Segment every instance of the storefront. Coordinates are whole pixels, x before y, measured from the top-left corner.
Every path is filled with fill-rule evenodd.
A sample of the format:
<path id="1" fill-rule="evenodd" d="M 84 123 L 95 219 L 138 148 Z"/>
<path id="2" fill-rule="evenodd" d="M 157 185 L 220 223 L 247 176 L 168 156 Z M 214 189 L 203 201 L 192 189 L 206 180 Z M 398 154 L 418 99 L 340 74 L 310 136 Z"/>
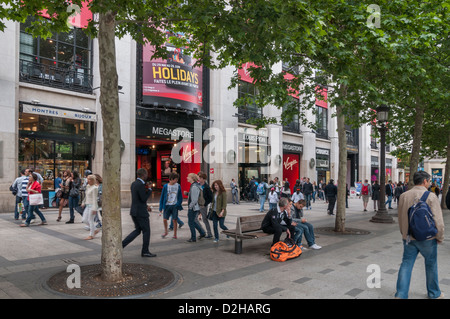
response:
<path id="1" fill-rule="evenodd" d="M 238 167 L 239 185 L 241 186 L 242 190 L 241 194 L 247 194 L 249 190 L 247 188 L 250 180 L 254 177 L 258 182 L 263 180 L 265 178 L 269 179 L 270 149 L 268 142 L 268 135 L 266 130 L 257 130 L 246 128 L 242 128 L 243 131 L 238 133 Z"/>
<path id="2" fill-rule="evenodd" d="M 186 181 L 188 173 L 197 173 L 202 170 L 206 170 L 202 156 L 203 144 L 201 140 L 197 141 L 194 137 L 194 118 L 172 112 L 165 112 L 163 113 L 146 108 L 138 107 L 136 114 L 136 170 L 140 168 L 145 168 L 148 173 L 148 177 L 147 181 L 154 191 L 155 195 L 159 194 L 164 184 L 168 183 L 170 173 L 174 172 L 178 173 L 180 177 L 179 182 L 183 191 L 189 191 L 190 184 Z M 172 152 L 178 155 L 178 158 L 174 158 Z M 203 135 L 203 125 L 199 134 Z M 156 118 L 163 119 L 155 123 Z M 187 138 L 191 142 L 184 142 Z"/>
<path id="3" fill-rule="evenodd" d="M 317 182 L 323 181 L 321 182 L 326 183 L 330 180 L 330 150 L 328 149 L 320 148 L 316 148 L 316 162 L 317 178 Z"/>
<path id="4" fill-rule="evenodd" d="M 290 185 L 292 192 L 292 188 L 295 184 L 298 179 L 300 179 L 300 164 L 302 156 L 303 150 L 303 145 L 288 143 L 283 143 L 283 180 L 287 179 Z"/>
<path id="5" fill-rule="evenodd" d="M 37 105 L 21 102 L 19 109 L 19 170 L 30 168 L 42 175 L 44 179 L 42 186 L 44 201 L 44 207 L 55 207 L 55 188 L 59 188 L 53 181 L 66 170 L 77 171 L 82 177 L 86 169 L 90 168 L 94 150 L 96 112 L 81 112 L 61 107 L 42 105 Z"/>

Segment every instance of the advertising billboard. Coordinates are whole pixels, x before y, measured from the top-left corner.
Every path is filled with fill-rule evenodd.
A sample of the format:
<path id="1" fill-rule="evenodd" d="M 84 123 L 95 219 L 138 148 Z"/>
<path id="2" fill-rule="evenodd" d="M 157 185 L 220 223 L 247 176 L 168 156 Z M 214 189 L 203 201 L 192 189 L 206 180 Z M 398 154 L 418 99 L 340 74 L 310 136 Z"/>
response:
<path id="1" fill-rule="evenodd" d="M 166 106 L 187 109 L 195 112 L 204 113 L 203 104 L 203 72 L 202 67 L 192 67 L 195 63 L 195 59 L 184 53 L 184 48 L 178 48 L 167 42 L 164 44 L 168 51 L 167 58 L 163 59 L 159 58 L 152 59 L 154 50 L 154 46 L 148 44 L 143 47 L 143 66 L 142 75 L 143 81 L 142 85 L 143 99 L 144 104 L 156 106 Z"/>

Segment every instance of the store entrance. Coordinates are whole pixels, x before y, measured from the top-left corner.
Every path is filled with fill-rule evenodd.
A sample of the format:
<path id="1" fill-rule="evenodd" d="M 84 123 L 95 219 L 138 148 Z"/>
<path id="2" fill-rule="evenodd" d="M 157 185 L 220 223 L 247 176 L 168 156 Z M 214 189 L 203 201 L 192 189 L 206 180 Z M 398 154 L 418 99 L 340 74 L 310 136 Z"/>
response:
<path id="1" fill-rule="evenodd" d="M 261 169 L 263 165 L 254 163 L 255 164 L 251 164 L 245 163 L 246 164 L 241 163 L 239 166 L 239 176 L 240 196 L 241 200 L 249 200 L 253 198 L 251 192 L 251 190 L 249 186 L 250 180 L 254 177 L 259 184 L 264 178 L 268 179 L 268 174 L 263 174 Z"/>
<path id="2" fill-rule="evenodd" d="M 196 147 L 194 143 L 184 143 L 180 148 L 181 162 L 177 164 L 172 160 L 172 149 L 180 142 L 174 141 L 150 139 L 136 139 L 136 171 L 140 168 L 146 168 L 148 175 L 147 182 L 153 191 L 149 202 L 155 203 L 159 202 L 161 192 L 164 185 L 169 182 L 169 177 L 171 173 L 176 173 L 180 176 L 178 182 L 181 186 L 182 192 L 189 191 L 190 185 L 187 181 L 187 175 L 190 173 L 198 173 L 201 169 L 201 163 L 195 162 L 192 155 L 200 151 L 200 147 Z M 183 194 L 184 199 L 188 197 Z"/>

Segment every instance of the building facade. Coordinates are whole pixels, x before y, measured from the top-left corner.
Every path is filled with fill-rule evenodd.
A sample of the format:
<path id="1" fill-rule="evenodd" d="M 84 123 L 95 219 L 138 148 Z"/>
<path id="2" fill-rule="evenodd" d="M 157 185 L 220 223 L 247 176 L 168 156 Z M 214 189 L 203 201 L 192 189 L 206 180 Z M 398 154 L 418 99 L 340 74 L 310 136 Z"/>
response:
<path id="1" fill-rule="evenodd" d="M 249 118 L 264 115 L 281 118 L 281 110 L 273 106 L 236 108 L 233 103 L 239 96 L 256 94 L 250 79 L 243 73 L 238 87 L 229 90 L 231 78 L 236 70 L 231 67 L 220 70 L 192 67 L 193 61 L 179 49 L 172 48 L 166 60 L 151 60 L 148 49 L 137 44 L 129 36 L 116 40 L 122 148 L 121 161 L 121 200 L 124 207 L 130 206 L 131 198 L 129 188 L 138 168 L 145 167 L 149 173 L 149 182 L 154 190 L 152 201 L 159 200 L 159 191 L 167 181 L 169 172 L 178 172 L 183 191 L 190 189 L 185 177 L 191 172 L 205 171 L 209 176 L 210 183 L 217 179 L 222 180 L 227 190 L 233 177 L 243 190 L 251 178 L 288 180 L 292 186 L 298 178 L 309 177 L 312 182 L 338 180 L 338 153 L 337 126 L 332 102 L 316 101 L 317 114 L 308 113 L 308 121 L 318 123 L 318 131 L 302 126 L 297 118 L 287 125 L 273 124 L 258 130 L 245 122 Z M 4 33 L 0 33 L 1 48 L 0 71 L 0 108 L 3 118 L 0 130 L 0 212 L 12 211 L 15 201 L 8 188 L 23 168 L 32 168 L 44 177 L 43 188 L 46 208 L 55 206 L 55 177 L 66 170 L 77 170 L 82 176 L 86 169 L 102 175 L 103 127 L 99 97 L 98 45 L 96 39 L 87 38 L 79 27 L 68 33 L 54 35 L 46 40 L 33 38 L 25 30 L 26 25 L 7 21 Z M 359 180 L 379 178 L 379 150 L 371 135 L 371 125 L 365 125 L 358 129 L 347 128 L 348 151 L 347 182 L 351 187 Z M 397 160 L 388 154 L 386 162 L 387 179 L 398 180 L 405 173 L 397 168 Z M 284 66 L 280 63 L 277 67 L 280 72 Z"/>

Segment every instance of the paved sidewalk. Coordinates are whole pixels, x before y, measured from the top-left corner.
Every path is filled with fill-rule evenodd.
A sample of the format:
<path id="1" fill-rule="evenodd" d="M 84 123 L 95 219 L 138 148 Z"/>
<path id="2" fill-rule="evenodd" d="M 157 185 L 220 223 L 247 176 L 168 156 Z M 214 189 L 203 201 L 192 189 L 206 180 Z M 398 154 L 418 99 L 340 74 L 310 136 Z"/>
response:
<path id="1" fill-rule="evenodd" d="M 397 275 L 403 250 L 398 224 L 379 224 L 368 222 L 375 212 L 362 212 L 362 199 L 350 199 L 346 217 L 346 227 L 367 230 L 371 234 L 361 235 L 337 235 L 330 233 L 316 233 L 316 243 L 324 247 L 320 250 L 305 249 L 300 258 L 282 263 L 271 261 L 268 254 L 272 240 L 271 236 L 253 240 L 244 240 L 242 255 L 234 255 L 234 238 L 227 239 L 222 235 L 218 244 L 207 238 L 192 244 L 185 241 L 190 237 L 185 208 L 181 213 L 181 219 L 187 224 L 178 231 L 178 239 L 172 239 L 170 234 L 164 239 L 160 237 L 163 232 L 163 221 L 159 213 L 151 213 L 151 252 L 157 254 L 156 258 L 140 258 L 141 237 L 139 237 L 124 250 L 124 263 L 147 263 L 168 269 L 177 275 L 178 281 L 167 290 L 144 297 L 151 299 L 163 298 L 182 299 L 283 299 L 287 298 L 366 299 L 390 299 L 394 297 Z M 88 235 L 78 215 L 75 224 L 64 224 L 68 217 L 68 209 L 64 209 L 62 222 L 56 222 L 57 210 L 43 210 L 49 225 L 21 228 L 11 213 L 0 213 L 0 299 L 17 298 L 36 298 L 55 299 L 66 298 L 44 288 L 43 283 L 54 274 L 65 270 L 69 264 L 86 265 L 100 263 L 101 241 L 100 236 L 91 241 L 82 240 Z M 439 246 L 439 278 L 442 291 L 450 296 L 450 240 L 445 240 L 444 244 Z M 317 200 L 312 210 L 305 211 L 305 216 L 315 228 L 334 226 L 334 216 L 326 215 L 326 203 Z M 410 290 L 410 298 L 421 299 L 426 298 L 425 278 L 423 258 L 419 256 L 414 269 Z M 255 203 L 243 203 L 239 205 L 229 204 L 226 224 L 228 228 L 234 228 L 237 216 L 257 214 L 259 205 Z M 372 272 L 368 272 L 368 265 L 379 265 L 381 280 L 381 288 L 368 288 L 367 281 Z M 123 236 L 127 235 L 133 228 L 128 209 L 122 209 Z M 450 221 L 450 213 L 447 209 L 443 216 L 448 228 Z M 395 208 L 389 213 L 397 213 Z"/>

